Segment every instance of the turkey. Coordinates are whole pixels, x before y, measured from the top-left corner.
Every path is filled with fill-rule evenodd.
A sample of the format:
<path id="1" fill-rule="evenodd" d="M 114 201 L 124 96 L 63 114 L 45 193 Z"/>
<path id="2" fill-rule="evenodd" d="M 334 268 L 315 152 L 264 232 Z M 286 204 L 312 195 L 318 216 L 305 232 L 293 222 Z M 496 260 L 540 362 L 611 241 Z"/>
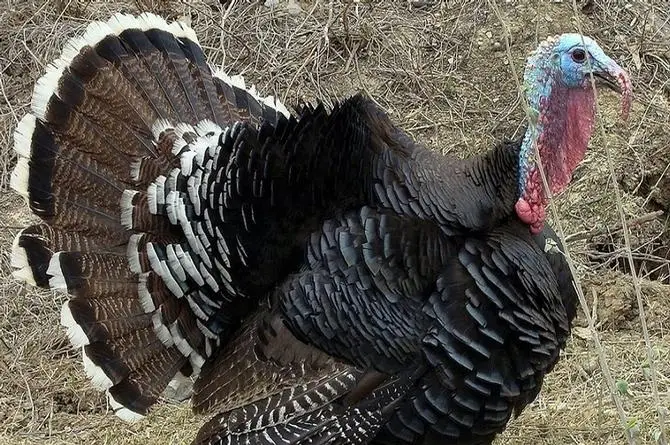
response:
<path id="1" fill-rule="evenodd" d="M 261 96 L 241 78 L 212 70 L 191 28 L 150 14 L 116 15 L 106 22 L 92 22 L 83 34 L 65 43 L 62 54 L 36 83 L 29 112 L 15 128 L 14 148 L 18 158 L 10 183 L 42 221 L 24 229 L 15 237 L 11 259 L 15 277 L 34 286 L 63 290 L 71 296 L 61 310 L 61 321 L 73 346 L 81 349 L 84 369 L 94 385 L 107 392 L 110 406 L 123 420 L 141 419 L 159 399 L 191 400 L 195 412 L 216 414 L 201 429 L 194 444 L 488 444 L 537 394 L 565 344 L 577 307 L 571 275 L 544 215 L 547 203 L 533 146 L 537 145 L 552 194 L 564 190 L 585 153 L 595 120 L 593 80 L 621 94 L 624 119 L 632 99 L 630 77 L 591 39 L 574 33 L 547 38 L 528 58 L 523 82 L 531 119 L 523 139 L 499 143 L 485 154 L 467 159 L 443 156 L 414 142 L 370 99 L 360 93 L 329 106 L 320 103 L 296 106 L 291 113 L 277 98 Z"/>

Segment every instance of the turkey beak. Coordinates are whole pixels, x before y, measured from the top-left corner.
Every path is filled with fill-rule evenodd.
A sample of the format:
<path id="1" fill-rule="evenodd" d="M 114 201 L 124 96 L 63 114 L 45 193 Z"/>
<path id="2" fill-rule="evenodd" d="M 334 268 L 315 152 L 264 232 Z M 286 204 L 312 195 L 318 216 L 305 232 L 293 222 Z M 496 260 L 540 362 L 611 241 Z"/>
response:
<path id="1" fill-rule="evenodd" d="M 597 71 L 593 73 L 597 85 L 602 85 L 620 94 L 622 93 L 622 89 L 617 80 L 614 76 L 607 72 L 599 72 Z"/>
<path id="2" fill-rule="evenodd" d="M 604 56 L 606 60 L 596 62 L 593 67 L 593 74 L 595 82 L 601 84 L 621 95 L 621 115 L 623 119 L 627 119 L 630 111 L 632 100 L 632 86 L 628 73 L 609 57 Z"/>

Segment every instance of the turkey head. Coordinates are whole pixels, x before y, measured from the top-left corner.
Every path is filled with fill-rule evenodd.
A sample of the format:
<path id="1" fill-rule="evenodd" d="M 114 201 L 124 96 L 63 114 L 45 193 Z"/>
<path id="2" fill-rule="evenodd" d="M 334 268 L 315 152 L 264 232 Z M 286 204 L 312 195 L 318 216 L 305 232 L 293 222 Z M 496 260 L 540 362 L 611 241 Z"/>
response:
<path id="1" fill-rule="evenodd" d="M 632 99 L 632 89 L 628 74 L 600 48 L 593 39 L 577 34 L 564 34 L 560 36 L 547 38 L 528 59 L 524 77 L 524 87 L 529 108 L 529 125 L 524 138 L 519 158 L 519 198 L 515 206 L 516 213 L 522 221 L 530 225 L 532 233 L 537 234 L 543 229 L 547 200 L 535 155 L 536 144 L 545 170 L 548 184 L 552 194 L 560 193 L 569 184 L 574 170 L 583 158 L 594 127 L 596 109 L 595 92 L 591 79 L 612 89 L 622 95 L 622 117 L 627 118 Z"/>

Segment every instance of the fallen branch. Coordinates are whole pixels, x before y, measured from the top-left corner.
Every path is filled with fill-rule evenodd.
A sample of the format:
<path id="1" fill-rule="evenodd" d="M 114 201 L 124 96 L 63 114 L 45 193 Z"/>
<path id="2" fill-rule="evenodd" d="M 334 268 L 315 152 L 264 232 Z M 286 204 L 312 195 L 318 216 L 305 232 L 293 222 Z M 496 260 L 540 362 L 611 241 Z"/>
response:
<path id="1" fill-rule="evenodd" d="M 604 227 L 593 230 L 579 232 L 566 236 L 566 242 L 568 242 L 590 238 L 594 236 L 619 232 L 624 228 L 620 222 L 618 225 L 612 228 Z M 629 221 L 627 225 L 629 228 L 641 225 L 653 220 L 663 215 L 665 213 L 661 210 L 648 213 Z"/>

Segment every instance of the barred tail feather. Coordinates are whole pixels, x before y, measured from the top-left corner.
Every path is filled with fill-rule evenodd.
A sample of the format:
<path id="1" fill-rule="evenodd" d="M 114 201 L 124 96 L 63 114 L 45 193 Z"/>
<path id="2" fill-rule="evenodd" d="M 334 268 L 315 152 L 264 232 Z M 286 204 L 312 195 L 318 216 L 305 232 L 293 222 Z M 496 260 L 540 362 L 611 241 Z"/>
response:
<path id="1" fill-rule="evenodd" d="M 196 381 L 193 401 L 195 412 L 214 411 L 220 412 L 202 426 L 193 444 L 197 445 L 242 444 L 249 445 L 294 444 L 366 444 L 375 437 L 393 412 L 397 403 L 405 397 L 415 380 L 415 376 L 392 378 L 374 371 L 363 371 L 341 362 L 296 339 L 286 327 L 281 316 L 269 316 L 261 311 L 245 323 L 235 336 L 203 370 L 203 378 Z"/>
<path id="2" fill-rule="evenodd" d="M 325 444 L 363 445 L 375 438 L 392 414 L 399 401 L 403 400 L 412 383 L 409 379 L 393 380 L 365 395 L 361 401 L 347 399 L 365 384 L 366 378 L 371 375 L 352 369 L 326 375 L 322 379 L 291 387 L 216 416 L 202 426 L 193 445 L 242 445 L 271 445 L 279 443 L 290 445 Z M 377 376 L 371 378 L 376 381 Z"/>
<path id="3" fill-rule="evenodd" d="M 278 390 L 266 396 L 235 409 L 219 414 L 206 423 L 200 430 L 194 444 L 224 444 L 226 440 L 233 444 L 241 443 L 258 444 L 287 443 L 299 443 L 289 441 L 288 432 L 295 433 L 303 427 L 312 427 L 331 415 L 333 410 L 331 403 L 344 395 L 355 386 L 360 373 L 346 369 L 334 375 L 328 375 L 308 383 L 296 385 L 284 390 Z M 304 422 L 310 418 L 319 419 L 314 422 Z"/>
<path id="4" fill-rule="evenodd" d="M 92 22 L 83 34 L 66 42 L 60 57 L 48 66 L 46 72 L 37 82 L 32 96 L 31 111 L 19 123 L 14 134 L 14 147 L 18 160 L 9 183 L 43 222 L 23 229 L 14 240 L 11 259 L 14 277 L 35 286 L 64 290 L 72 296 L 61 309 L 61 321 L 72 344 L 82 350 L 84 367 L 93 384 L 108 393 L 110 405 L 121 418 L 133 420 L 143 416 L 159 397 L 189 398 L 193 382 L 208 358 L 213 355 L 236 314 L 224 312 L 214 296 L 221 286 L 233 289 L 225 279 L 227 259 L 209 257 L 215 233 L 203 210 L 208 191 L 203 186 L 213 165 L 213 154 L 239 122 L 274 124 L 289 113 L 275 98 L 263 98 L 241 81 L 212 71 L 192 30 L 179 22 L 169 24 L 161 18 L 147 13 L 136 17 L 118 13 L 106 22 Z M 201 216 L 199 224 L 192 224 L 188 216 L 194 213 Z"/>

